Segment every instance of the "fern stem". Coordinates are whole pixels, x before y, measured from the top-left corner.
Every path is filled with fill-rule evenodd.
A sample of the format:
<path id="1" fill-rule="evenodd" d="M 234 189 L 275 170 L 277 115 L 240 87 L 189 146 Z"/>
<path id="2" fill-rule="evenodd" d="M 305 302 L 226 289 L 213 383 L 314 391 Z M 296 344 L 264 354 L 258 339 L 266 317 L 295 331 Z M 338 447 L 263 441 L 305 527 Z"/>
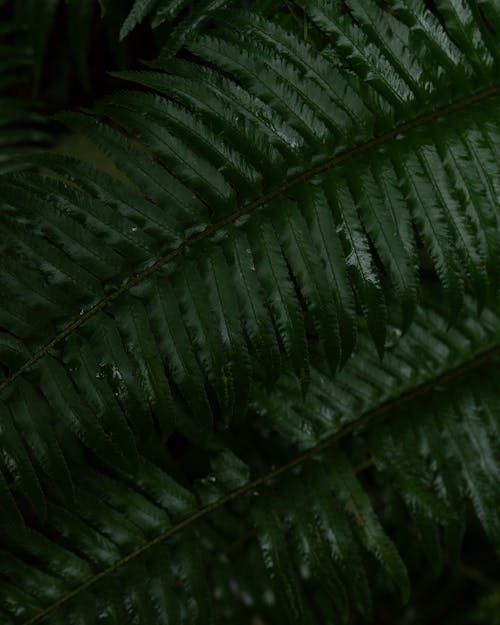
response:
<path id="1" fill-rule="evenodd" d="M 289 0 L 283 0 L 283 2 L 287 8 L 290 14 L 300 27 L 302 30 L 303 26 L 303 22 L 299 17 L 295 11 L 294 8 Z"/>

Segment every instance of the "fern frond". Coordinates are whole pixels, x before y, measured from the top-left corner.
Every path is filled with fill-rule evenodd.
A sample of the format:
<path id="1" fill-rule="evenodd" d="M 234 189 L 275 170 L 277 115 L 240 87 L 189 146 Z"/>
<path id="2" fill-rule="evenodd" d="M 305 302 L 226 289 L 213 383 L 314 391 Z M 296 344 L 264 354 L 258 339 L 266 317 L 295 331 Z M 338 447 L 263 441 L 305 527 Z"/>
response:
<path id="1" fill-rule="evenodd" d="M 500 325 L 497 314 L 499 230 L 498 32 L 499 12 L 494 2 L 416 1 L 377 2 L 301 0 L 294 3 L 311 36 L 250 11 L 216 10 L 221 3 L 214 0 L 189 13 L 194 20 L 147 71 L 120 74 L 141 88 L 115 93 L 84 113 L 60 114 L 60 121 L 89 138 L 114 165 L 107 174 L 85 162 L 55 154 L 37 154 L 10 162 L 0 181 L 3 228 L 0 319 L 0 618 L 9 623 L 239 623 L 244 606 L 254 606 L 271 622 L 281 622 L 276 604 L 285 603 L 291 623 L 346 622 L 352 609 L 370 618 L 372 585 L 397 586 L 404 600 L 410 591 L 404 551 L 363 482 L 365 470 L 406 513 L 408 523 L 436 572 L 443 553 L 457 553 L 469 503 L 498 551 L 499 547 L 497 375 Z M 187 3 L 135 2 L 125 30 L 165 6 L 182 16 Z M 428 286 L 446 300 L 446 311 L 429 306 Z M 269 574 L 251 578 L 252 565 Z M 201 20 L 211 26 L 193 38 Z M 183 60 L 171 58 L 181 45 Z"/>
<path id="2" fill-rule="evenodd" d="M 305 390 L 309 377 L 309 343 L 318 342 L 333 373 L 350 357 L 361 311 L 380 354 L 385 350 L 388 301 L 397 300 L 403 312 L 402 328 L 408 327 L 419 296 L 419 270 L 428 257 L 445 290 L 452 315 L 458 314 L 466 287 L 483 304 L 498 287 L 499 220 L 497 202 L 499 131 L 494 114 L 498 98 L 495 57 L 485 52 L 479 92 L 477 73 L 464 71 L 459 84 L 454 78 L 467 51 L 445 33 L 436 16 L 424 8 L 397 8 L 391 13 L 377 11 L 376 20 L 386 23 L 373 42 L 361 26 L 326 2 L 305 2 L 304 7 L 329 39 L 322 53 L 276 25 L 250 13 L 223 12 L 220 29 L 187 45 L 201 63 L 160 61 L 166 72 L 126 75 L 164 94 L 134 91 L 122 92 L 99 103 L 94 113 L 109 118 L 140 140 L 134 141 L 90 115 L 64 114 L 61 119 L 93 140 L 123 174 L 121 181 L 81 163 L 50 155 L 30 161 L 45 168 L 40 173 L 3 176 L 0 196 L 4 206 L 5 247 L 10 251 L 1 280 L 4 297 L 0 319 L 9 330 L 1 391 L 6 407 L 25 383 L 36 386 L 39 409 L 54 414 L 99 457 L 119 468 L 128 461 L 133 437 L 147 441 L 156 427 L 165 439 L 174 431 L 201 431 L 210 426 L 212 412 L 227 422 L 244 416 L 253 385 L 274 379 L 283 371 L 293 371 Z M 386 46 L 411 45 L 413 28 L 428 49 L 440 48 L 442 68 L 438 81 L 434 64 L 425 63 L 410 89 L 400 68 L 392 67 Z M 491 34 L 469 21 L 469 37 L 482 36 L 490 50 Z M 177 406 L 179 395 L 195 417 L 187 420 Z M 95 396 L 93 379 L 101 380 L 102 397 Z M 367 63 L 377 75 L 372 81 L 363 69 Z M 434 86 L 432 101 L 426 100 L 431 82 Z M 345 59 L 333 65 L 332 53 Z M 225 27 L 232 22 L 240 35 Z"/>
<path id="3" fill-rule="evenodd" d="M 177 466 L 168 463 L 176 478 L 169 477 L 167 469 L 140 456 L 134 471 L 90 468 L 71 441 L 74 499 L 58 490 L 56 483 L 41 477 L 50 494 L 45 527 L 5 528 L 0 573 L 0 604 L 15 624 L 60 623 L 79 618 L 82 623 L 130 621 L 196 623 L 240 622 L 242 600 L 272 618 L 285 602 L 292 622 L 334 622 L 338 615 L 346 622 L 351 609 L 370 615 L 372 566 L 386 585 L 399 587 L 404 600 L 410 588 L 402 557 L 406 548 L 390 539 L 363 483 L 363 473 L 368 469 L 406 505 L 409 525 L 416 528 L 419 544 L 434 565 L 449 548 L 456 550 L 465 518 L 465 501 L 469 498 L 477 515 L 498 551 L 500 547 L 500 511 L 498 507 L 498 401 L 491 372 L 498 369 L 500 319 L 488 308 L 478 318 L 472 302 L 466 302 L 466 314 L 450 333 L 444 316 L 432 308 L 419 310 L 412 328 L 387 351 L 381 368 L 376 351 L 366 335 L 341 374 L 333 380 L 318 360 L 305 401 L 292 377 L 284 378 L 270 394 L 263 392 L 256 404 L 256 431 L 264 457 L 249 448 L 238 457 L 228 450 L 210 451 L 212 472 L 199 482 L 188 479 L 189 463 L 179 458 Z M 269 427 L 301 447 L 298 453 L 288 449 L 277 468 L 275 455 L 266 457 L 264 450 Z M 269 580 L 248 573 L 261 564 L 268 569 Z M 236 559 L 222 555 L 228 548 L 241 550 Z M 263 460 L 269 469 L 259 475 Z M 213 442 L 200 443 L 207 451 Z M 443 527 L 445 542 L 438 535 Z"/>

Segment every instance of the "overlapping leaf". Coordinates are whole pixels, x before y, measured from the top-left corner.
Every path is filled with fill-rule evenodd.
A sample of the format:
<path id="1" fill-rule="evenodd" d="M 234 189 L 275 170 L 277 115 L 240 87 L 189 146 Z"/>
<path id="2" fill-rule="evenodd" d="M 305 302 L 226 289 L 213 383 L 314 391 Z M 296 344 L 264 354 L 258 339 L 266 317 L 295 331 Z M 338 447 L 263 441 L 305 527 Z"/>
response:
<path id="1" fill-rule="evenodd" d="M 314 614 L 337 614 L 347 620 L 350 605 L 369 616 L 371 567 L 406 597 L 409 589 L 402 561 L 354 472 L 371 463 L 404 502 L 433 565 L 440 550 L 440 525 L 457 547 L 467 497 L 493 543 L 499 543 L 497 417 L 493 379 L 497 372 L 498 320 L 492 309 L 476 315 L 464 294 L 472 292 L 480 309 L 498 292 L 500 128 L 498 124 L 498 10 L 494 3 L 438 2 L 432 11 L 420 0 L 384 3 L 297 1 L 314 35 L 310 39 L 250 12 L 221 11 L 211 31 L 189 42 L 182 61 L 165 52 L 150 71 L 122 75 L 142 88 L 113 95 L 85 114 L 64 114 L 59 119 L 90 138 L 121 172 L 119 178 L 77 160 L 49 154 L 28 159 L 38 170 L 4 175 L 0 180 L 3 226 L 0 319 L 1 500 L 5 555 L 0 568 L 0 617 L 13 623 L 58 622 L 239 622 L 243 606 L 255 606 L 274 619 L 276 601 L 288 604 L 288 621 L 314 623 Z M 231 447 L 201 484 L 192 478 L 208 471 L 165 452 L 178 436 L 201 464 L 223 446 Z M 448 314 L 417 311 L 423 274 L 440 281 Z M 251 579 L 219 553 L 243 545 L 244 561 L 268 568 L 270 582 Z M 136 2 L 126 31 L 161 3 Z M 280 462 L 282 467 L 246 485 L 248 471 Z M 342 438 L 360 432 L 339 451 L 320 454 Z M 268 428 L 281 434 L 269 458 Z M 312 506 L 295 495 L 300 491 L 317 493 Z M 307 452 L 290 460 L 290 442 Z M 327 588 L 314 588 L 314 580 L 329 578 Z M 485 359 L 477 376 L 468 372 Z"/>
<path id="2" fill-rule="evenodd" d="M 127 75 L 164 95 L 127 91 L 101 102 L 95 109 L 141 139 L 139 144 L 88 116 L 67 114 L 60 119 L 89 136 L 127 177 L 123 183 L 82 163 L 54 156 L 35 161 L 55 173 L 3 178 L 6 239 L 16 258 L 6 259 L 2 282 L 6 300 L 0 315 L 17 347 L 5 361 L 4 395 L 25 381 L 36 385 L 47 410 L 74 414 L 64 422 L 96 453 L 114 462 L 130 447 L 109 439 L 98 420 L 108 420 L 107 412 L 121 413 L 122 428 L 134 430 L 133 419 L 149 412 L 165 436 L 174 430 L 179 420 L 170 399 L 179 393 L 194 413 L 196 428 L 209 426 L 211 411 L 228 420 L 243 414 L 254 379 L 272 379 L 282 370 L 292 370 L 305 388 L 309 377 L 308 336 L 317 336 L 333 372 L 348 358 L 355 341 L 358 313 L 362 311 L 380 354 L 384 350 L 388 298 L 399 300 L 405 328 L 410 323 L 418 296 L 421 251 L 429 257 L 446 293 L 452 314 L 458 313 L 466 286 L 483 302 L 499 286 L 495 260 L 499 250 L 497 196 L 499 133 L 493 114 L 497 106 L 494 56 L 484 53 L 483 91 L 471 100 L 458 100 L 477 90 L 477 74 L 454 85 L 454 62 L 463 54 L 426 11 L 425 45 L 442 48 L 442 76 L 437 80 L 424 62 L 416 85 L 406 91 L 401 85 L 406 73 L 391 67 L 385 46 L 398 45 L 391 37 L 411 41 L 412 31 L 409 9 L 391 14 L 379 11 L 375 18 L 386 25 L 372 44 L 361 46 L 371 32 L 353 3 L 360 25 L 320 3 L 303 6 L 333 40 L 321 54 L 292 34 L 249 13 L 224 13 L 220 34 L 202 37 L 188 47 L 193 53 L 232 75 L 238 82 L 203 64 L 161 61 L 166 72 Z M 81 348 L 88 354 L 108 398 L 97 411 L 90 404 L 90 380 L 65 369 L 64 405 L 47 385 L 56 368 Z M 356 49 L 368 65 L 385 52 L 384 73 L 372 83 L 360 69 Z M 444 106 L 441 112 L 421 116 L 422 104 L 432 83 L 433 107 Z M 360 72 L 359 77 L 331 62 L 334 51 Z M 244 36 L 237 38 L 223 26 L 231 20 Z M 451 90 L 457 102 L 447 109 Z M 489 30 L 484 45 L 493 46 Z M 17 295 L 29 284 L 30 294 Z"/>

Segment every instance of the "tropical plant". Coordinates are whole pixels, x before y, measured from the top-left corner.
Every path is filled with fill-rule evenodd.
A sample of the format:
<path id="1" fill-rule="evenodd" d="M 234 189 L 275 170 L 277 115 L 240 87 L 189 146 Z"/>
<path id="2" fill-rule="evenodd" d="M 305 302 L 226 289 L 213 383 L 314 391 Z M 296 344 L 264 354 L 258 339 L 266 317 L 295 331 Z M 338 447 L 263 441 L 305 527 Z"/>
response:
<path id="1" fill-rule="evenodd" d="M 0 325 L 0 622 L 8 624 L 327 623 L 370 621 L 379 596 L 396 587 L 407 602 L 412 571 L 425 557 L 430 575 L 438 576 L 445 565 L 456 566 L 467 521 L 474 514 L 498 554 L 500 550 L 500 400 L 495 379 L 499 372 L 500 124 L 498 120 L 500 7 L 495 0 L 336 0 L 191 3 L 188 27 L 177 28 L 148 67 L 113 74 L 135 86 L 101 99 L 92 109 L 58 114 L 57 120 L 91 140 L 111 164 L 105 171 L 90 162 L 48 151 L 21 153 L 1 176 L 2 250 Z M 125 36 L 145 15 L 178 15 L 187 2 L 135 2 L 121 29 Z"/>

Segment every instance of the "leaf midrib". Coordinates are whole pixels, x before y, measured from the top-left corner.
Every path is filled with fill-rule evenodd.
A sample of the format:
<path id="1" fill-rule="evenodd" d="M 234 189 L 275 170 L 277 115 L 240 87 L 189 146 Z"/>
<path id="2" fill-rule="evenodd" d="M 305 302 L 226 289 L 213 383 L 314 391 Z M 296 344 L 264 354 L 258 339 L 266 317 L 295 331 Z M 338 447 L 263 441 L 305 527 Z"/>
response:
<path id="1" fill-rule="evenodd" d="M 301 465 L 316 454 L 335 445 L 354 432 L 382 419 L 391 411 L 398 407 L 432 392 L 435 388 L 455 380 L 500 354 L 500 341 L 494 344 L 434 378 L 405 391 L 397 396 L 387 400 L 375 408 L 367 411 L 335 433 L 327 436 L 318 443 L 299 454 L 286 463 L 236 489 L 197 511 L 141 546 L 109 567 L 93 576 L 36 615 L 26 621 L 21 625 L 34 625 L 76 596 L 93 586 L 98 582 L 180 531 L 229 503 L 250 492 L 256 491 L 260 487 Z"/>
<path id="2" fill-rule="evenodd" d="M 182 242 L 178 247 L 158 259 L 149 267 L 143 271 L 134 275 L 121 287 L 110 293 L 81 315 L 36 352 L 23 364 L 0 383 L 0 393 L 26 371 L 47 355 L 51 349 L 71 335 L 82 325 L 124 294 L 153 275 L 167 263 L 182 255 L 186 249 L 194 244 L 214 236 L 221 230 L 237 221 L 240 217 L 252 213 L 295 185 L 308 180 L 368 151 L 379 147 L 400 135 L 409 133 L 441 117 L 445 117 L 465 108 L 500 94 L 500 84 L 480 91 L 404 123 L 376 137 L 365 143 L 345 151 L 328 160 L 324 163 L 299 174 L 276 187 L 252 202 L 243 206 L 236 211 Z"/>

